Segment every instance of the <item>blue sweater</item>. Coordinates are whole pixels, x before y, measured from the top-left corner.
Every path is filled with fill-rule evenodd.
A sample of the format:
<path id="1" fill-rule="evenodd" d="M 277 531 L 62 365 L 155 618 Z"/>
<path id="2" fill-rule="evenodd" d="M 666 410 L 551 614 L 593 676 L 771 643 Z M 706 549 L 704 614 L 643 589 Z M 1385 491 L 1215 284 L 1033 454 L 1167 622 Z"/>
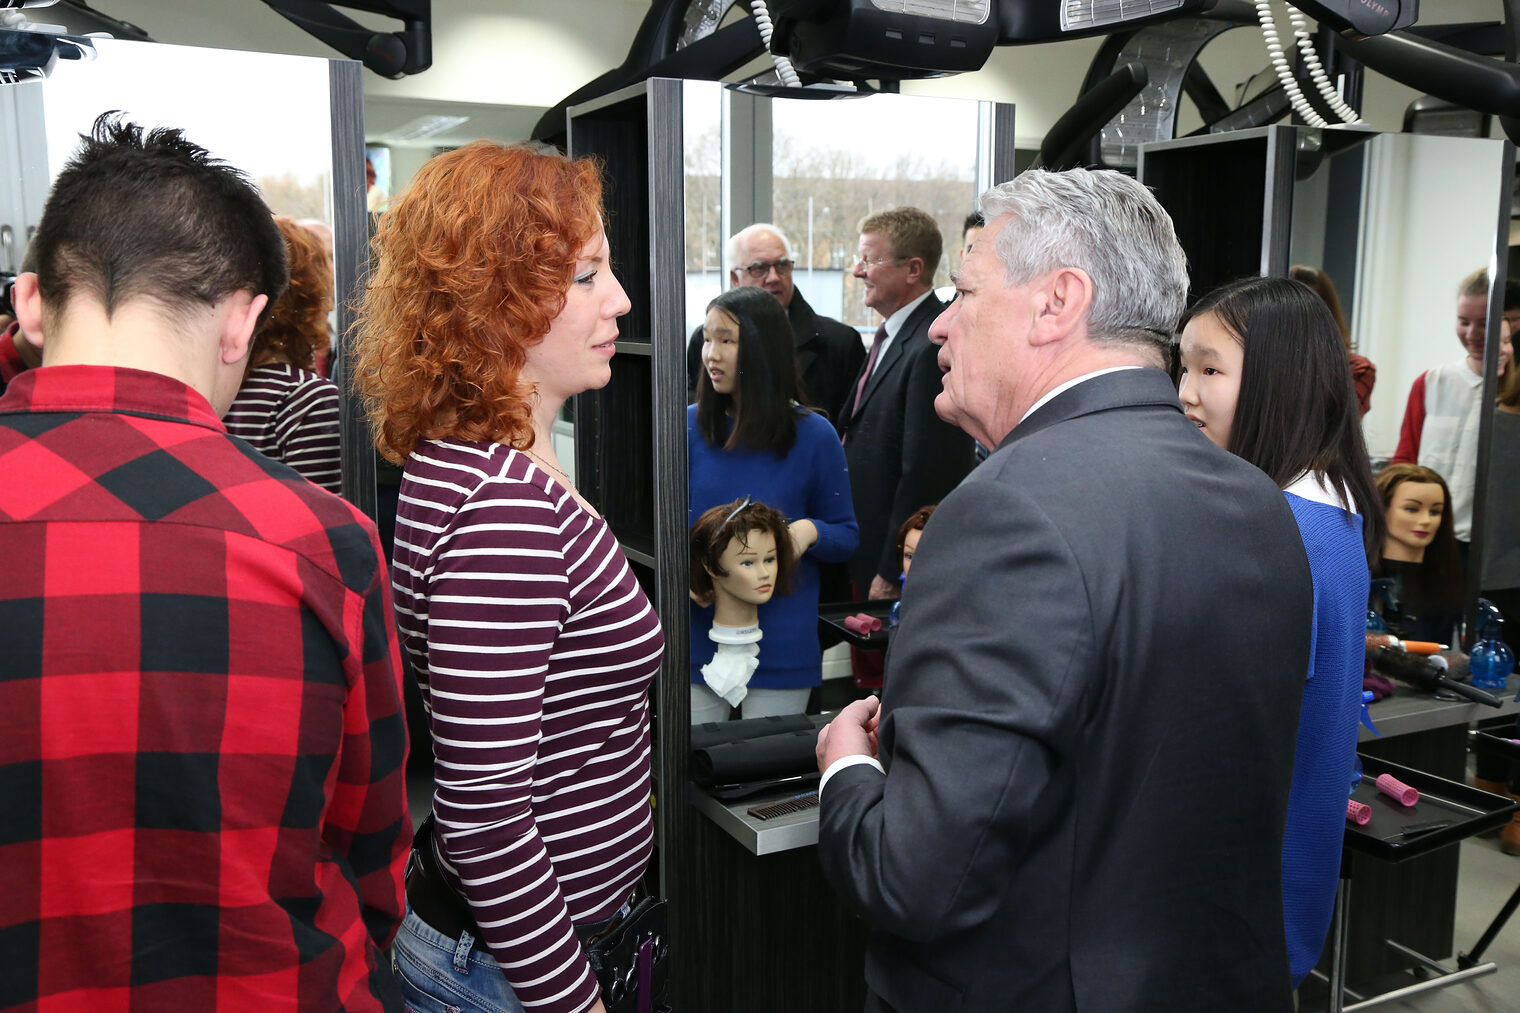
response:
<path id="1" fill-rule="evenodd" d="M 1366 607 L 1370 575 L 1362 539 L 1362 518 L 1324 501 L 1324 493 L 1302 480 L 1284 492 L 1300 528 L 1310 567 L 1314 592 L 1314 611 L 1310 663 L 1301 710 L 1283 849 L 1283 877 L 1285 928 L 1293 985 L 1296 989 L 1319 959 L 1330 923 L 1339 874 L 1347 801 L 1355 759 L 1362 688 Z"/>
<path id="2" fill-rule="evenodd" d="M 777 595 L 759 607 L 758 618 L 762 633 L 758 667 L 750 682 L 751 688 L 782 689 L 816 686 L 821 682 L 821 651 L 818 640 L 819 562 L 845 562 L 855 553 L 859 538 L 843 450 L 838 435 L 829 422 L 810 411 L 798 410 L 796 442 L 783 459 L 769 451 L 727 450 L 707 444 L 697 428 L 695 406 L 688 406 L 689 525 L 709 508 L 748 495 L 782 512 L 789 521 L 811 519 L 819 531 L 817 543 L 802 557 L 789 596 Z M 702 682 L 700 668 L 712 659 L 715 646 L 707 635 L 712 623 L 713 609 L 691 606 L 691 682 Z"/>

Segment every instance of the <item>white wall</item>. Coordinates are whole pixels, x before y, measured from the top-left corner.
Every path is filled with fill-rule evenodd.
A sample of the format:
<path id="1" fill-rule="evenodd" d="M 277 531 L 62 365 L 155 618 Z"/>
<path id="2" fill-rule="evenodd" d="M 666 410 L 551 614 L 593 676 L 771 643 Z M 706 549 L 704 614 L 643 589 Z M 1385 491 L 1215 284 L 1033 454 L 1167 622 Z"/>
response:
<path id="1" fill-rule="evenodd" d="M 1500 141 L 1406 135 L 1390 135 L 1369 144 L 1364 184 L 1363 237 L 1352 324 L 1359 348 L 1377 367 L 1376 385 L 1363 429 L 1372 456 L 1392 456 L 1410 385 L 1421 372 L 1440 363 L 1459 359 L 1465 354 L 1454 333 L 1456 290 L 1467 273 L 1490 264 L 1499 204 Z"/>

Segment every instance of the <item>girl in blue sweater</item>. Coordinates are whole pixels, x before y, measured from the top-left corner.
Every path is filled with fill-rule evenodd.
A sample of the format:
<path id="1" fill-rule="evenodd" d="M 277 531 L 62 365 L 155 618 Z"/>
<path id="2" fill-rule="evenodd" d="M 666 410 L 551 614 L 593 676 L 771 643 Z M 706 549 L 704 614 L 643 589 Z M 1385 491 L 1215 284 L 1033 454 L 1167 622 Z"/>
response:
<path id="1" fill-rule="evenodd" d="M 803 406 L 793 336 L 786 313 L 774 296 L 759 287 L 747 286 L 728 291 L 709 303 L 703 332 L 702 357 L 696 404 L 688 408 L 689 524 L 713 506 L 749 496 L 784 513 L 799 563 L 788 595 L 777 594 L 759 608 L 760 660 L 740 705 L 743 717 L 804 712 L 811 689 L 821 682 L 821 650 L 818 637 L 819 562 L 842 562 L 852 557 L 859 540 L 842 446 L 829 420 Z M 706 687 L 700 668 L 712 660 L 715 645 L 708 635 L 714 618 L 710 603 L 693 602 L 690 633 L 692 723 L 726 720 L 730 704 Z"/>
<path id="2" fill-rule="evenodd" d="M 1339 871 L 1347 798 L 1354 767 L 1362 683 L 1369 568 L 1382 549 L 1383 511 L 1374 486 L 1361 431 L 1351 373 L 1339 331 L 1321 299 L 1303 284 L 1274 277 L 1236 281 L 1203 297 L 1190 312 L 1182 332 L 1179 395 L 1186 414 L 1213 442 L 1258 466 L 1279 484 L 1295 514 L 1310 564 L 1315 605 L 1310 664 L 1304 692 L 1283 845 L 1284 925 L 1295 989 L 1319 959 L 1331 918 Z"/>

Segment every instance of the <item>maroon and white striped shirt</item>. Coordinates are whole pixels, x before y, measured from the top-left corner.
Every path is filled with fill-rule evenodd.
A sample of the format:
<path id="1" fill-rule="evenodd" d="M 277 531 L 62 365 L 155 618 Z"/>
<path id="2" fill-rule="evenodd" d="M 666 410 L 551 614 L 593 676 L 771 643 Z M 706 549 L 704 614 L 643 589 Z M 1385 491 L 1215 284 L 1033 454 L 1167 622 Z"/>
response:
<path id="1" fill-rule="evenodd" d="M 648 694 L 665 641 L 656 616 L 604 520 L 590 514 L 527 455 L 499 444 L 446 440 L 421 442 L 407 462 L 398 508 L 393 578 L 403 645 L 415 663 L 430 713 L 435 755 L 434 809 L 444 864 L 456 874 L 486 942 L 525 1008 L 553 1013 L 580 1013 L 596 1001 L 597 987 L 572 925 L 610 917 L 628 897 L 646 866 L 652 847 Z"/>
<path id="2" fill-rule="evenodd" d="M 310 481 L 335 493 L 341 493 L 339 393 L 335 383 L 321 376 L 283 363 L 271 363 L 250 368 L 223 422 L 229 434 L 246 440 L 262 453 L 289 466 Z"/>

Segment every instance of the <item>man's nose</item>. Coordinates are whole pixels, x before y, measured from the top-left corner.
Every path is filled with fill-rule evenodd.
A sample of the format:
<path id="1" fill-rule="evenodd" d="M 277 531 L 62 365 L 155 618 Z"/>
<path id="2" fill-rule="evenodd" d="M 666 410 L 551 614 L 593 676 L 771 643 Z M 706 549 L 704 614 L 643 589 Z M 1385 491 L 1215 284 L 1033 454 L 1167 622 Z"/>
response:
<path id="1" fill-rule="evenodd" d="M 928 335 L 929 339 L 935 344 L 942 345 L 947 341 L 950 324 L 953 317 L 958 311 L 958 300 L 953 300 L 935 319 L 932 323 Z"/>

